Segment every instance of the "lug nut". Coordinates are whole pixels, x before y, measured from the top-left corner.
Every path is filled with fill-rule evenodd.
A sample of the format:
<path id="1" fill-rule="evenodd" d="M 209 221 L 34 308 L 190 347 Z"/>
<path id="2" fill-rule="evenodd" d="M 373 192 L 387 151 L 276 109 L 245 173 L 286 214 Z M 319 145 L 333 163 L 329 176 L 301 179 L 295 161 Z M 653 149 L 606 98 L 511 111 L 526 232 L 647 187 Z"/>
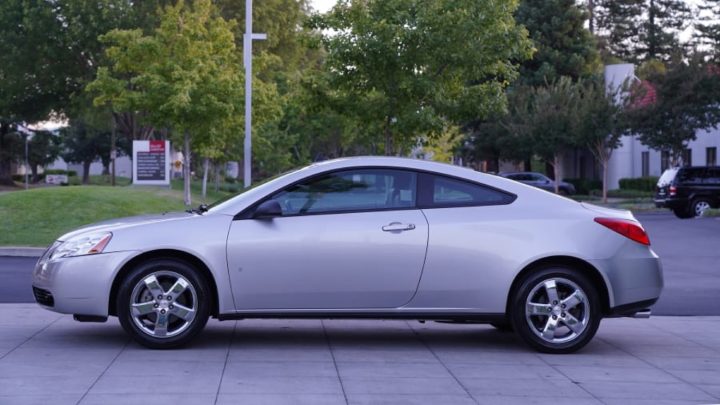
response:
<path id="1" fill-rule="evenodd" d="M 167 298 L 168 301 L 172 300 L 172 296 L 168 295 Z"/>
<path id="2" fill-rule="evenodd" d="M 555 299 L 552 303 L 553 305 L 557 305 L 558 303 L 557 299 L 556 301 Z"/>
<path id="3" fill-rule="evenodd" d="M 159 304 L 155 303 L 154 306 L 154 308 L 158 308 L 159 306 Z"/>
<path id="4" fill-rule="evenodd" d="M 566 315 L 563 311 L 561 314 L 561 317 L 565 317 Z"/>
<path id="5" fill-rule="evenodd" d="M 563 304 L 562 303 L 561 308 L 565 309 L 567 307 L 565 306 L 567 305 Z"/>
<path id="6" fill-rule="evenodd" d="M 555 316 L 554 314 L 552 317 L 553 320 L 556 320 L 557 318 L 556 314 Z"/>
<path id="7" fill-rule="evenodd" d="M 158 295 L 157 299 L 160 300 L 164 297 L 162 295 Z"/>
<path id="8" fill-rule="evenodd" d="M 163 308 L 160 312 L 161 314 L 165 314 L 166 312 L 165 308 L 164 310 Z"/>
<path id="9" fill-rule="evenodd" d="M 172 310 L 174 307 L 173 305 L 170 305 L 169 308 L 170 309 Z"/>

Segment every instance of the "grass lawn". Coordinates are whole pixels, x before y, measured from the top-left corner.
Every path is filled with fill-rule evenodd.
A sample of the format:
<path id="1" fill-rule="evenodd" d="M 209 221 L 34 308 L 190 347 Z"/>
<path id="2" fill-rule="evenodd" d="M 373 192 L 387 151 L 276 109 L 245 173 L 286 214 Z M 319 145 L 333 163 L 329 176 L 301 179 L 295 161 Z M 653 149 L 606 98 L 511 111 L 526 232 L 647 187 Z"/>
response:
<path id="1" fill-rule="evenodd" d="M 102 220 L 142 214 L 184 210 L 182 191 L 167 188 L 148 187 L 66 186 L 68 187 L 47 187 L 29 190 L 7 192 L 0 195 L 0 246 L 46 246 L 62 234 L 77 227 Z M 207 197 L 210 202 L 228 194 L 226 193 L 213 193 Z M 193 192 L 193 205 L 197 206 L 203 201 Z"/>

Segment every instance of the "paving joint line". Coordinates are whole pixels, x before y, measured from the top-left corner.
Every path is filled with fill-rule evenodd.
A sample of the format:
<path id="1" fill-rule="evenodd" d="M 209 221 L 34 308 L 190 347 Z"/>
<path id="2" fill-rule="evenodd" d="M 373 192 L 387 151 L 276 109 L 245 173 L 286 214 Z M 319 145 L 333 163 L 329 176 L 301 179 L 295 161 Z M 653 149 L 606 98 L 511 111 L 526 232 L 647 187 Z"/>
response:
<path id="1" fill-rule="evenodd" d="M 347 395 L 342 378 L 340 374 L 336 359 L 334 355 L 333 348 L 323 320 L 321 318 L 321 325 L 323 329 L 323 333 L 329 349 L 333 363 L 341 388 L 346 405 L 349 403 Z"/>
<path id="2" fill-rule="evenodd" d="M 36 336 L 44 331 L 57 322 L 64 317 L 62 316 L 58 316 L 55 320 L 50 323 L 33 334 L 22 342 L 6 353 L 1 356 L 0 357 L 0 361 L 28 342 Z"/>
<path id="3" fill-rule="evenodd" d="M 534 354 L 538 359 L 551 368 L 570 381 L 573 385 L 577 386 L 588 394 L 593 398 L 603 404 L 607 404 L 601 398 L 595 395 L 583 386 L 582 383 L 571 378 L 555 366 L 550 363 L 546 360 L 539 354 Z"/>
<path id="4" fill-rule="evenodd" d="M 88 394 L 94 387 L 100 379 L 104 376 L 107 371 L 115 362 L 120 355 L 124 352 L 131 340 L 127 339 L 124 344 L 120 350 L 110 362 L 102 372 L 93 382 L 91 385 L 77 402 L 76 405 L 79 405 L 85 399 Z"/>
<path id="5" fill-rule="evenodd" d="M 236 320 L 234 324 L 233 329 L 231 334 L 231 338 L 227 348 L 225 360 L 222 371 L 221 376 L 215 398 L 213 404 L 217 404 L 218 398 L 219 400 L 219 395 L 224 378 L 224 376 L 229 359 L 229 355 L 235 338 L 238 321 Z"/>
<path id="6" fill-rule="evenodd" d="M 596 337 L 594 339 L 599 339 L 612 347 L 625 353 L 639 360 L 647 365 L 668 375 L 694 388 L 695 388 L 709 396 L 711 398 L 718 399 L 718 397 L 702 388 L 698 385 L 693 384 L 689 382 L 685 379 L 678 376 L 664 369 L 659 367 L 643 358 L 636 355 L 622 348 L 617 346 L 602 338 Z"/>
<path id="7" fill-rule="evenodd" d="M 474 403 L 479 404 L 478 400 L 476 399 L 459 379 L 439 357 L 436 353 L 419 333 L 410 325 L 409 321 L 405 321 L 407 327 L 409 328 L 416 337 L 442 366 L 448 372 Z"/>

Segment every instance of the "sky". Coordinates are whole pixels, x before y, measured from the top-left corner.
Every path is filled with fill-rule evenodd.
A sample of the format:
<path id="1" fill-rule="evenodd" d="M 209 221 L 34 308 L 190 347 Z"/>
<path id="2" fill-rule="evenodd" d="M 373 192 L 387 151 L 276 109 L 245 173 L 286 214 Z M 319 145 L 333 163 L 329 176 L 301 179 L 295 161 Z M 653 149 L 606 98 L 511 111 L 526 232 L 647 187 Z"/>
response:
<path id="1" fill-rule="evenodd" d="M 329 10 L 336 2 L 336 0 L 310 0 L 310 3 L 315 10 L 321 12 L 325 12 Z"/>

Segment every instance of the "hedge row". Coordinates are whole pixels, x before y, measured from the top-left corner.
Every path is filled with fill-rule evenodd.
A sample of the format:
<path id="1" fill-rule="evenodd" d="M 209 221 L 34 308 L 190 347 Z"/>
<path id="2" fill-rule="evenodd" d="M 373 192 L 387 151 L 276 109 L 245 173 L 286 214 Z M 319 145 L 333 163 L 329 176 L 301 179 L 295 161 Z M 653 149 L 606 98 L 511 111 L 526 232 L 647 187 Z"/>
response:
<path id="1" fill-rule="evenodd" d="M 648 177 L 630 178 L 623 178 L 619 180 L 619 185 L 621 190 L 631 190 L 650 191 L 654 191 L 656 187 L 659 178 L 654 176 L 646 176 Z"/>
<path id="2" fill-rule="evenodd" d="M 602 182 L 599 180 L 586 179 L 570 178 L 566 178 L 562 180 L 568 183 L 571 183 L 575 188 L 577 194 L 587 195 L 591 194 L 593 190 L 602 190 Z"/>

